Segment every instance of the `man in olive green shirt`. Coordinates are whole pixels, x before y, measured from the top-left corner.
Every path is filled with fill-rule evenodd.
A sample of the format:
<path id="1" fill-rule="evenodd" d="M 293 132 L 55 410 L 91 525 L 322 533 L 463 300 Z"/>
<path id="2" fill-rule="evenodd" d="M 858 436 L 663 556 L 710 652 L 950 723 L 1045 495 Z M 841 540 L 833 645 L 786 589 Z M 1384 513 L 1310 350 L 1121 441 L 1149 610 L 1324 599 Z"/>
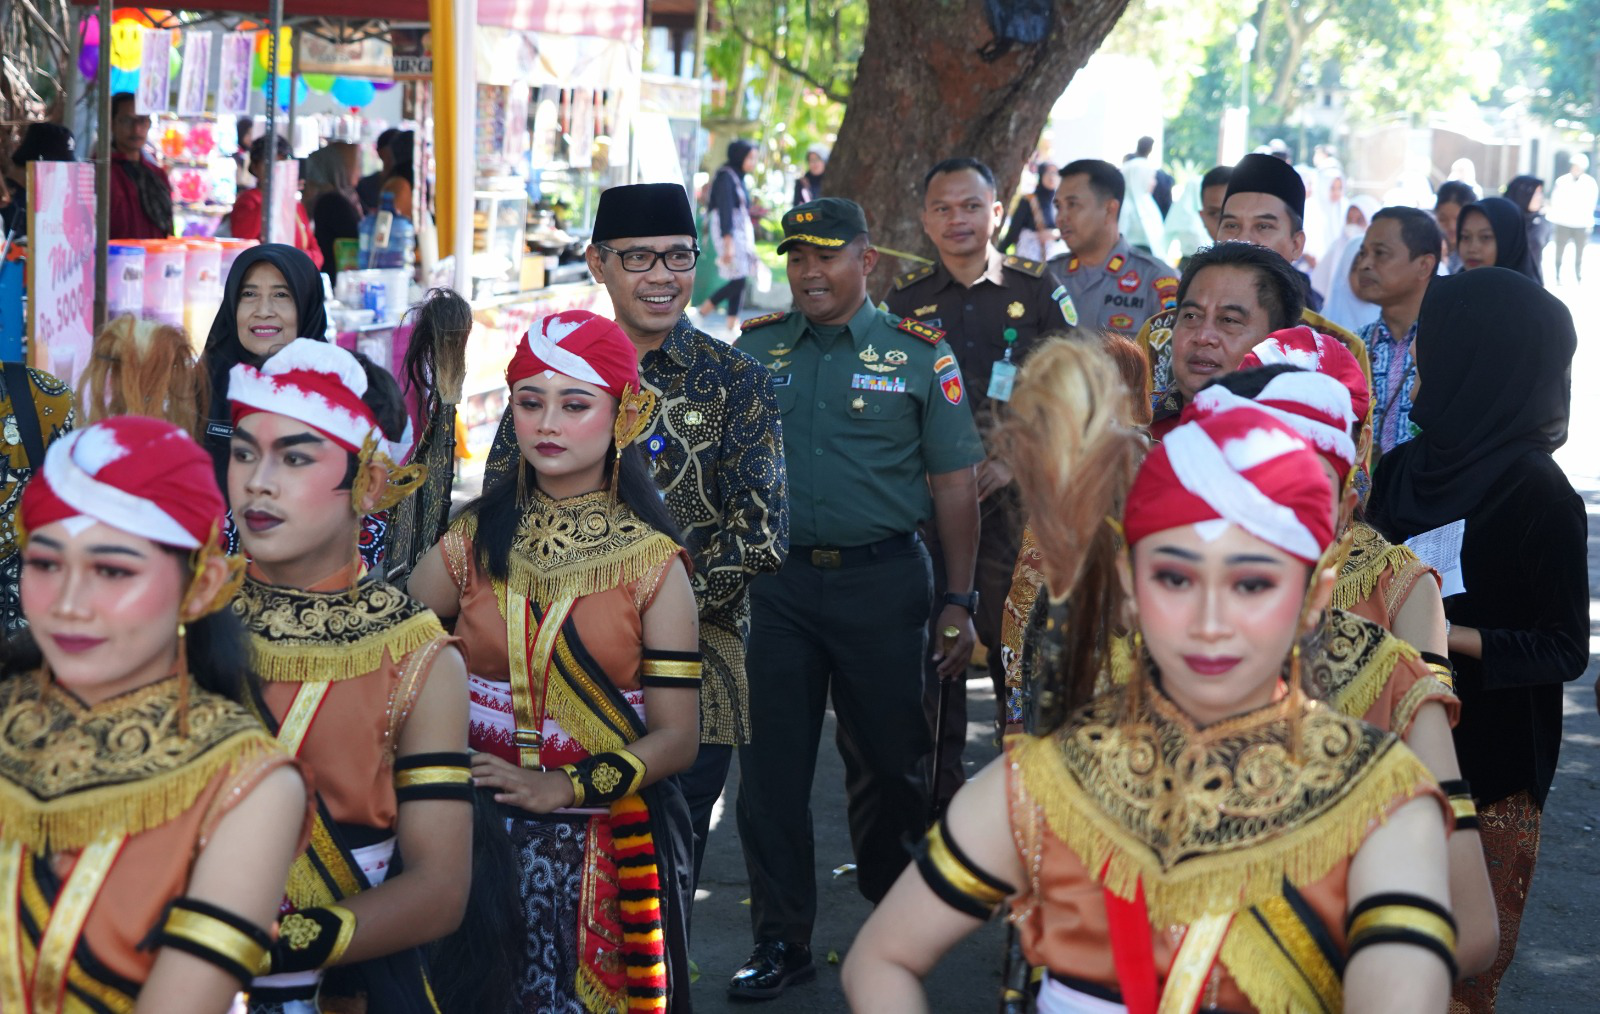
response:
<path id="1" fill-rule="evenodd" d="M 745 322 L 739 346 L 769 368 L 782 419 L 790 509 L 791 554 L 777 574 L 759 576 L 752 585 L 752 628 L 747 655 L 752 741 L 740 747 L 739 831 L 751 882 L 755 952 L 729 983 L 731 996 L 765 999 L 816 975 L 808 947 L 817 903 L 809 806 L 818 740 L 831 691 L 847 775 L 848 807 L 860 890 L 870 901 L 880 901 L 910 858 L 902 843 L 922 833 L 928 797 L 918 766 L 932 746 L 921 703 L 921 673 L 930 613 L 959 632 L 951 649 L 934 648 L 945 679 L 964 672 L 973 646 L 973 576 L 979 524 L 975 467 L 984 457 L 962 375 L 941 330 L 876 310 L 867 299 L 867 277 L 876 261 L 860 206 L 834 197 L 798 205 L 782 218 L 788 277 L 797 309 Z M 931 518 L 944 546 L 948 595 L 934 604 L 931 564 L 916 527 Z"/>

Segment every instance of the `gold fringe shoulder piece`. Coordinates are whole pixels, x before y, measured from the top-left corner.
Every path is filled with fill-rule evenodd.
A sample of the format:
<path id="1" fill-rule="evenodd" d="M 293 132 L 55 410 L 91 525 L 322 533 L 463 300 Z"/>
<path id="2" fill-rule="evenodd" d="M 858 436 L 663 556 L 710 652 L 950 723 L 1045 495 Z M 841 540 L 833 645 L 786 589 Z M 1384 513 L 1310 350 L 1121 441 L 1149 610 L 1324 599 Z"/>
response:
<path id="1" fill-rule="evenodd" d="M 678 543 L 634 514 L 624 503 L 613 503 L 604 491 L 557 501 L 534 492 L 514 543 L 510 562 L 508 586 L 531 601 L 546 603 L 558 598 L 587 596 L 639 580 L 664 561 L 682 551 Z"/>
<path id="2" fill-rule="evenodd" d="M 1186 924 L 1206 914 L 1242 910 L 1280 893 L 1284 879 L 1300 889 L 1314 883 L 1355 852 L 1395 803 L 1414 795 L 1434 781 L 1426 767 L 1396 738 L 1314 703 L 1297 722 L 1244 715 L 1197 733 L 1146 703 L 1135 720 L 1127 718 L 1123 692 L 1098 697 L 1049 738 L 1022 737 L 1011 747 L 1015 769 L 1050 830 L 1117 896 L 1132 899 L 1141 880 L 1154 925 Z M 1299 726 L 1299 749 L 1291 751 L 1286 730 Z M 1152 687 L 1140 698 L 1166 703 Z"/>
<path id="3" fill-rule="evenodd" d="M 261 757 L 281 752 L 259 720 L 244 707 L 218 695 L 191 687 L 188 708 L 189 735 L 179 734 L 177 679 L 170 679 L 87 708 L 58 687 L 21 676 L 0 682 L 0 840 L 19 842 L 36 853 L 80 850 L 101 833 L 135 835 L 158 827 L 187 812 L 218 773 L 243 771 Z"/>
<path id="4" fill-rule="evenodd" d="M 1354 614 L 1336 609 L 1330 612 L 1328 622 L 1322 634 L 1318 656 L 1311 666 L 1328 703 L 1341 713 L 1352 718 L 1363 718 L 1379 698 L 1398 667 L 1404 663 L 1419 660 L 1420 656 L 1411 645 L 1380 626 Z M 1389 730 L 1401 733 L 1399 728 L 1389 724 Z M 1383 716 L 1388 721 L 1394 716 Z"/>
<path id="5" fill-rule="evenodd" d="M 1403 573 L 1414 567 L 1425 566 L 1411 549 L 1405 546 L 1390 543 L 1376 530 L 1363 522 L 1353 522 L 1350 529 L 1354 537 L 1350 552 L 1337 578 L 1332 599 L 1332 606 L 1337 609 L 1349 610 L 1370 597 L 1386 572 Z"/>
<path id="6" fill-rule="evenodd" d="M 379 580 L 362 581 L 353 600 L 348 590 L 313 592 L 267 585 L 248 579 L 232 605 L 251 634 L 252 663 L 261 680 L 272 682 L 328 682 L 352 679 L 377 671 L 387 659 L 397 662 L 417 649 L 447 635 L 434 613 L 399 589 Z"/>
<path id="7" fill-rule="evenodd" d="M 1300 1012 L 1337 1011 L 1342 1008 L 1343 992 L 1341 978 L 1300 926 L 1298 916 L 1281 897 L 1262 902 L 1263 916 L 1274 922 L 1270 930 L 1248 912 L 1239 914 L 1230 925 L 1219 953 L 1220 960 L 1254 1009 L 1264 1014 L 1296 1014 Z"/>

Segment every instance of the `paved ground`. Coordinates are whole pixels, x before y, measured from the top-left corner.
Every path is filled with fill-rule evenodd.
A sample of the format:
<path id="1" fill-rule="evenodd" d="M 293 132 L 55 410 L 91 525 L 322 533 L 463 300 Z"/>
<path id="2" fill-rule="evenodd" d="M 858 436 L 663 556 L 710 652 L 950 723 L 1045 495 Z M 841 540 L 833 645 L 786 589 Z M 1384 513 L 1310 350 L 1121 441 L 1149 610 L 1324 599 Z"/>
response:
<path id="1" fill-rule="evenodd" d="M 1502 1014 L 1600 1010 L 1594 983 L 1600 976 L 1600 882 L 1594 871 L 1600 813 L 1600 724 L 1595 705 L 1593 660 L 1589 672 L 1569 686 L 1562 761 L 1545 812 L 1541 852 L 1516 959 L 1502 989 Z M 817 982 L 794 988 L 779 999 L 760 1006 L 726 1000 L 725 979 L 747 957 L 750 941 L 745 871 L 731 807 L 737 784 L 737 766 L 705 862 L 703 894 L 696 907 L 694 955 L 702 972 L 692 994 L 699 1011 L 760 1010 L 779 1013 L 845 1010 L 836 964 L 823 963 Z M 1591 251 L 1591 276 L 1582 286 L 1557 285 L 1554 290 L 1571 306 L 1579 328 L 1579 351 L 1574 363 L 1573 436 L 1557 457 L 1590 506 L 1591 602 L 1600 603 L 1600 403 L 1592 396 L 1600 370 L 1600 250 Z M 843 768 L 832 744 L 831 724 L 823 739 L 813 800 L 821 916 L 813 944 L 820 959 L 844 954 L 869 909 L 849 876 L 834 878 L 832 868 L 851 859 L 842 803 Z M 995 1010 L 1004 927 L 991 923 L 947 957 L 928 984 L 934 1009 L 944 1012 L 987 1012 Z M 975 717 L 968 751 L 969 771 L 994 755 Z M 992 715 L 987 677 L 968 684 L 973 714 Z M 1600 623 L 1596 623 L 1590 651 L 1600 652 Z"/>

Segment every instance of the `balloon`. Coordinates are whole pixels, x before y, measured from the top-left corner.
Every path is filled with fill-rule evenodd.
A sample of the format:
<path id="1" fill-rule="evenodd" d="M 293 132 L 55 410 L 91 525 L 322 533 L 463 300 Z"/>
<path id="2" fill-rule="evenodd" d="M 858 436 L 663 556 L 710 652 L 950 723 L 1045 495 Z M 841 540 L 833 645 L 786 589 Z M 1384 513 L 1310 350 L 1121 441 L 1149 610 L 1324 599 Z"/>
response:
<path id="1" fill-rule="evenodd" d="M 267 79 L 267 72 L 264 64 L 259 62 L 251 65 L 251 87 L 255 88 L 259 88 L 263 87 Z"/>
<path id="2" fill-rule="evenodd" d="M 320 94 L 328 93 L 335 80 L 334 75 L 320 74 L 307 74 L 302 76 L 303 81 L 310 91 Z"/>
<path id="3" fill-rule="evenodd" d="M 111 64 L 117 70 L 136 72 L 141 64 L 143 27 L 129 21 L 122 21 L 113 23 L 111 33 Z"/>
<path id="4" fill-rule="evenodd" d="M 110 78 L 110 87 L 113 95 L 124 93 L 137 93 L 139 75 L 137 71 L 127 71 L 113 67 Z"/>
<path id="5" fill-rule="evenodd" d="M 282 26 L 279 30 L 279 41 L 277 49 L 277 69 L 279 77 L 288 77 L 293 68 L 292 45 L 293 28 Z M 264 69 L 268 67 L 269 34 L 263 31 L 256 34 L 256 52 L 258 65 Z"/>
<path id="6" fill-rule="evenodd" d="M 290 78 L 280 76 L 277 80 L 277 103 L 280 109 L 289 109 Z M 304 80 L 294 79 L 294 98 L 296 106 L 302 103 L 307 99 L 308 90 Z M 261 88 L 264 95 L 268 93 L 265 81 L 265 71 L 263 75 Z"/>
<path id="7" fill-rule="evenodd" d="M 393 88 L 397 83 L 391 80 L 389 81 L 374 81 L 373 84 L 374 89 L 379 92 L 385 92 Z"/>
<path id="8" fill-rule="evenodd" d="M 97 75 L 100 46 L 100 35 L 98 15 L 90 14 L 80 25 L 81 44 L 78 60 L 78 67 L 86 80 L 93 81 Z"/>
<path id="9" fill-rule="evenodd" d="M 182 65 L 182 51 L 175 46 L 169 57 L 169 76 L 174 82 L 179 78 Z M 174 32 L 175 39 L 179 33 Z"/>
<path id="10" fill-rule="evenodd" d="M 334 81 L 331 90 L 332 97 L 342 105 L 352 108 L 362 108 L 371 103 L 375 97 L 376 91 L 371 81 L 361 79 L 340 77 Z"/>

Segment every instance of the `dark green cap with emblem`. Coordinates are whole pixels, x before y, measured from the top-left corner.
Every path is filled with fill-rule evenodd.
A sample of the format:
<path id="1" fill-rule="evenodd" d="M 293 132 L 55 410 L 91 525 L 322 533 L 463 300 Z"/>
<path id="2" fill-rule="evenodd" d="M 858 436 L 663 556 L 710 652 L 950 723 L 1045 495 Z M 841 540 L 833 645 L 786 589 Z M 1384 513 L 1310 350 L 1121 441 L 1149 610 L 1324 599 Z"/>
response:
<path id="1" fill-rule="evenodd" d="M 827 249 L 838 249 L 869 230 L 863 210 L 857 203 L 843 198 L 824 197 L 796 206 L 782 217 L 783 238 L 776 248 L 780 254 L 796 243 L 806 243 Z"/>

